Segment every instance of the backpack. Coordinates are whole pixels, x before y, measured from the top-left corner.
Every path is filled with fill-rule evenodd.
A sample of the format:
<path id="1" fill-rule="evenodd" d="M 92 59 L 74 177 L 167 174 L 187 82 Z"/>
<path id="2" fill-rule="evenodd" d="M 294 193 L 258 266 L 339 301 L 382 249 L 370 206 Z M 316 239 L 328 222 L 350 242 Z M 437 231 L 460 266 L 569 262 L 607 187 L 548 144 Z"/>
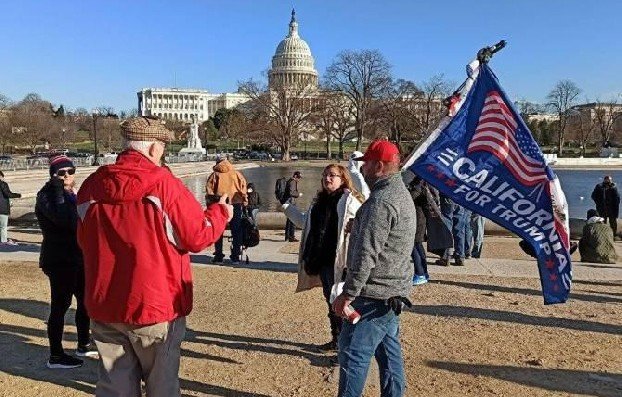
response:
<path id="1" fill-rule="evenodd" d="M 243 237 L 242 246 L 246 248 L 254 247 L 258 245 L 260 241 L 259 231 L 252 217 L 248 216 L 242 216 L 242 223 Z"/>
<path id="2" fill-rule="evenodd" d="M 283 177 L 278 179 L 277 180 L 275 184 L 275 196 L 277 200 L 281 203 L 284 203 L 287 198 L 287 178 Z"/>

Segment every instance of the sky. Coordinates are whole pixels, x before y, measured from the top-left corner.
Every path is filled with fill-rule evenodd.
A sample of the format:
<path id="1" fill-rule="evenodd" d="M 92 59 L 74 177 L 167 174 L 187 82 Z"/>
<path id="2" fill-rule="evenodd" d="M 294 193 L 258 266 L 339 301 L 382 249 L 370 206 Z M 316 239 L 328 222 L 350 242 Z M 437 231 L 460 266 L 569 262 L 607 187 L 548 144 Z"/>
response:
<path id="1" fill-rule="evenodd" d="M 341 50 L 378 49 L 392 66 L 393 76 L 420 83 L 439 73 L 457 84 L 465 79 L 465 66 L 481 47 L 506 39 L 508 46 L 493 58 L 490 64 L 510 98 L 541 102 L 560 79 L 571 79 L 582 89 L 581 100 L 610 100 L 622 93 L 622 0 L 519 0 L 424 1 L 412 0 L 371 1 L 365 0 L 238 0 L 218 1 L 204 0 L 134 1 L 120 0 L 94 1 L 89 0 L 3 0 L 0 24 L 0 92 L 15 101 L 34 91 L 45 99 L 69 109 L 111 106 L 118 111 L 137 108 L 136 92 L 146 87 L 170 87 L 204 89 L 213 92 L 235 92 L 239 81 L 264 78 L 277 45 L 287 35 L 291 9 L 295 8 L 301 37 L 310 45 L 320 77 Z"/>

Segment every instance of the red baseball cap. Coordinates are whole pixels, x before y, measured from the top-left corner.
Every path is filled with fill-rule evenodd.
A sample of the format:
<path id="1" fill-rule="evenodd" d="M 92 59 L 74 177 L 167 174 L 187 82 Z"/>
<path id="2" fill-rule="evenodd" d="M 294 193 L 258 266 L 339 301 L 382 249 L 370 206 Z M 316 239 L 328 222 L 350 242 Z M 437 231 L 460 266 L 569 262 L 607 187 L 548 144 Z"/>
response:
<path id="1" fill-rule="evenodd" d="M 371 160 L 387 162 L 400 162 L 400 155 L 399 150 L 396 145 L 389 141 L 385 140 L 378 140 L 371 142 L 364 155 L 353 160 L 358 161 L 369 161 Z"/>

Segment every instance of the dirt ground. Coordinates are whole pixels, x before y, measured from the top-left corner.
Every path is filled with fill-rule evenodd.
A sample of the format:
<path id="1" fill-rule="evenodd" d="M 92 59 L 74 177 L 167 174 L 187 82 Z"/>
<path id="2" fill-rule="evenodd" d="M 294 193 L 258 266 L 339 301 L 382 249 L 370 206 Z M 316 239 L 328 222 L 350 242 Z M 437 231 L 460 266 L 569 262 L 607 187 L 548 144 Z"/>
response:
<path id="1" fill-rule="evenodd" d="M 622 282 L 575 281 L 571 300 L 565 305 L 543 306 L 538 279 L 438 275 L 431 283 L 415 288 L 412 297 L 415 307 L 402 315 L 401 332 L 407 375 L 407 396 L 543 396 L 560 395 L 622 396 Z M 330 338 L 325 306 L 319 290 L 294 295 L 295 274 L 291 272 L 208 266 L 195 269 L 195 308 L 188 320 L 188 331 L 182 349 L 181 379 L 184 396 L 336 396 L 338 372 L 335 354 L 323 354 L 315 348 Z M 47 280 L 34 263 L 0 263 L 3 276 L 0 280 L 0 396 L 84 396 L 93 394 L 97 376 L 95 360 L 89 360 L 82 368 L 67 371 L 46 369 L 47 343 L 44 319 L 47 314 L 48 288 Z M 377 371 L 372 369 L 365 396 L 379 396 Z M 76 339 L 75 328 L 70 324 L 66 329 L 66 348 L 73 351 Z M 73 310 L 67 318 L 73 324 Z"/>

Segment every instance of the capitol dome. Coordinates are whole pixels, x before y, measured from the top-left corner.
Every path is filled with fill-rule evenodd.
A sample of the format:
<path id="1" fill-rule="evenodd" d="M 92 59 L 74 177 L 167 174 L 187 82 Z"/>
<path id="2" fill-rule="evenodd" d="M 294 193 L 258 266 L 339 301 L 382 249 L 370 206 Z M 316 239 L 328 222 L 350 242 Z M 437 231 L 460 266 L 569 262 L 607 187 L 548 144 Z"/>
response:
<path id="1" fill-rule="evenodd" d="M 314 59 L 307 43 L 298 35 L 298 24 L 295 17 L 295 11 L 292 9 L 292 16 L 289 25 L 289 34 L 278 45 L 275 54 L 272 58 L 272 67 L 269 73 L 269 83 L 270 87 L 275 88 L 279 86 L 288 86 L 299 85 L 304 86 L 311 85 L 316 88 L 318 84 L 318 74 L 314 67 Z"/>

